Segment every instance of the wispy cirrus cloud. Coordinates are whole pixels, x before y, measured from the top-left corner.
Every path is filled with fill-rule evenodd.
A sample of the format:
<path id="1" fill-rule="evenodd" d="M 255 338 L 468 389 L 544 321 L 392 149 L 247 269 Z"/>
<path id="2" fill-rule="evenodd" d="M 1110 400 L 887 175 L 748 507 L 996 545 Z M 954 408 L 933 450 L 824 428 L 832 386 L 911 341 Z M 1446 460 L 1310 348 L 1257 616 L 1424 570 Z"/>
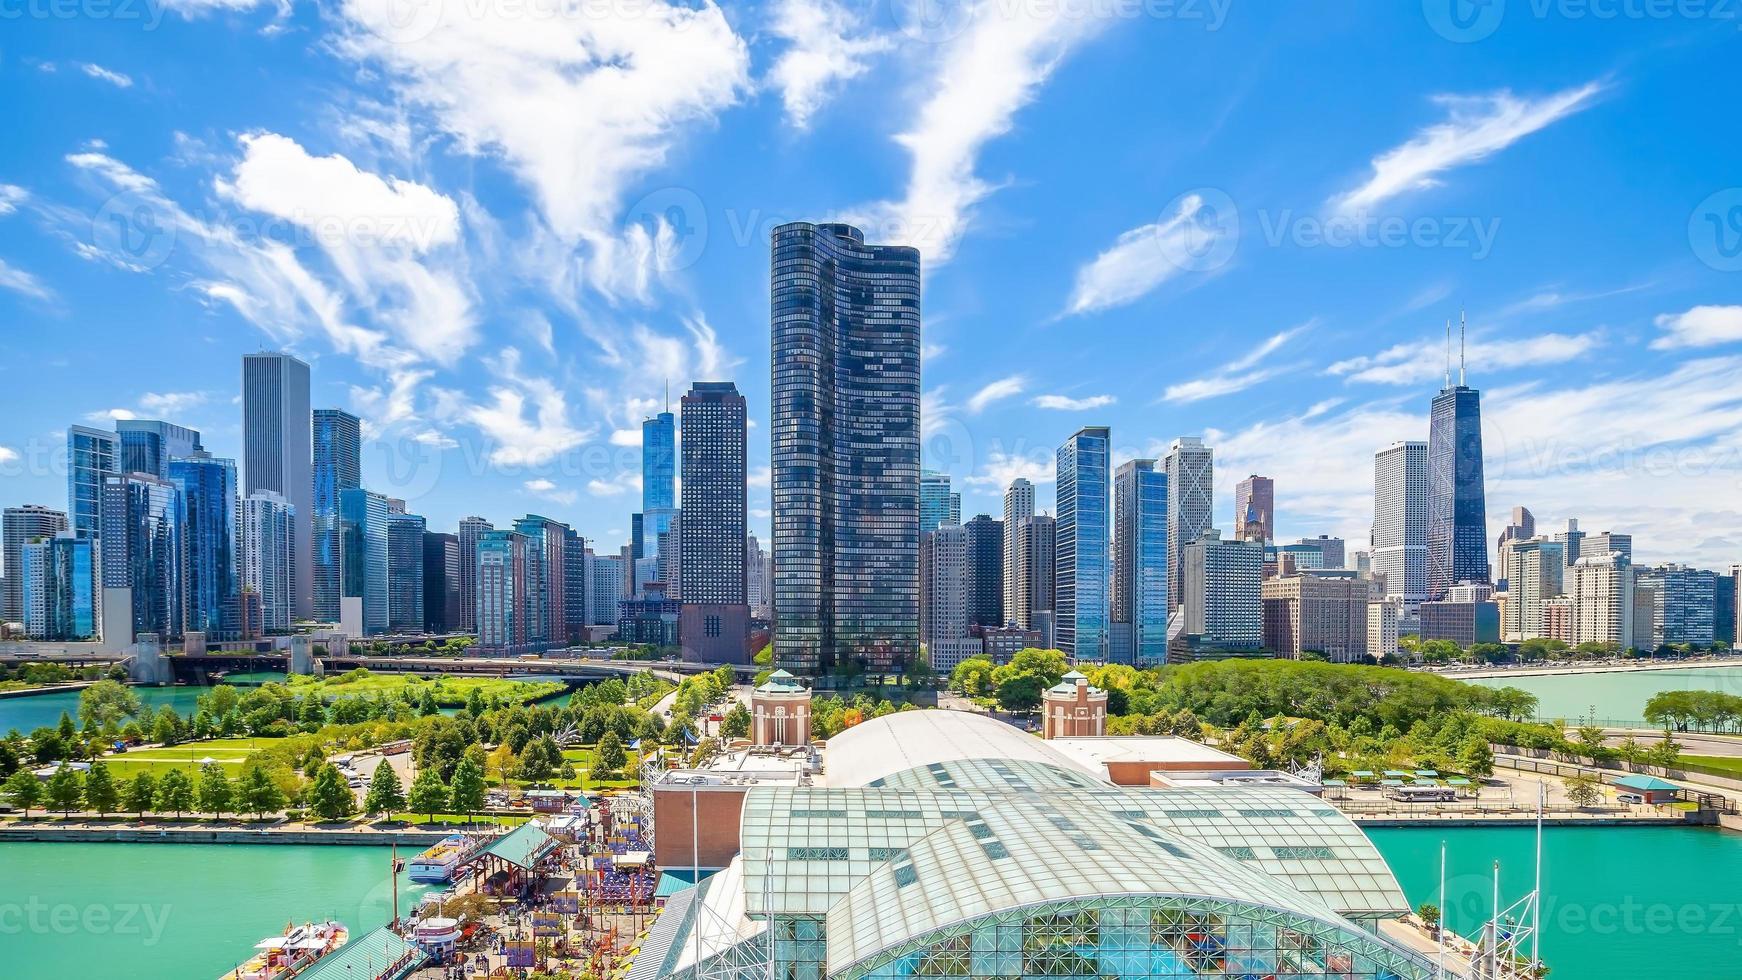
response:
<path id="1" fill-rule="evenodd" d="M 983 386 L 968 399 L 967 406 L 970 413 L 978 414 L 994 403 L 1022 394 L 1027 388 L 1028 380 L 1024 375 L 1016 374 L 995 380 Z"/>
<path id="2" fill-rule="evenodd" d="M 789 42 L 769 71 L 767 80 L 780 91 L 787 120 L 798 129 L 807 128 L 812 117 L 827 103 L 841 84 L 868 72 L 872 58 L 894 48 L 893 38 L 868 30 L 862 13 L 834 0 L 778 0 L 773 9 L 771 32 Z"/>
<path id="3" fill-rule="evenodd" d="M 34 274 L 7 263 L 4 259 L 0 259 L 0 289 L 9 290 L 30 298 L 46 302 L 54 300 L 56 294 Z"/>
<path id="4" fill-rule="evenodd" d="M 1273 334 L 1244 356 L 1222 366 L 1210 374 L 1194 379 L 1170 385 L 1164 391 L 1163 400 L 1176 403 L 1189 403 L 1243 391 L 1289 370 L 1291 366 L 1265 363 L 1278 351 L 1292 339 L 1311 328 L 1315 324 L 1315 320 Z"/>
<path id="5" fill-rule="evenodd" d="M 1679 313 L 1658 315 L 1653 322 L 1664 332 L 1650 343 L 1654 349 L 1667 350 L 1682 348 L 1698 348 L 1742 341 L 1742 306 L 1700 305 Z"/>
<path id="6" fill-rule="evenodd" d="M 1209 272 L 1221 267 L 1231 253 L 1234 215 L 1218 213 L 1217 206 L 1196 193 L 1182 196 L 1175 210 L 1156 222 L 1127 230 L 1114 244 L 1079 269 L 1072 294 L 1062 315 L 1069 316 L 1095 312 L 1132 303 L 1183 272 Z"/>
<path id="7" fill-rule="evenodd" d="M 132 87 L 133 79 L 127 74 L 109 69 L 94 63 L 82 63 L 78 66 L 89 77 L 106 82 L 116 87 L 124 89 Z"/>
<path id="8" fill-rule="evenodd" d="M 1333 197 L 1328 203 L 1333 210 L 1346 215 L 1362 212 L 1400 195 L 1440 185 L 1443 172 L 1485 159 L 1531 134 L 1591 106 L 1605 87 L 1603 82 L 1595 81 L 1536 98 L 1518 96 L 1508 90 L 1476 95 L 1437 95 L 1432 100 L 1446 111 L 1447 119 L 1421 130 L 1409 140 L 1373 158 L 1371 174 L 1365 182 Z"/>
<path id="9" fill-rule="evenodd" d="M 529 493 L 537 497 L 565 505 L 570 505 L 578 501 L 578 493 L 571 489 L 563 489 L 549 479 L 540 477 L 524 481 L 521 487 Z"/>
<path id="10" fill-rule="evenodd" d="M 1045 394 L 1033 398 L 1030 403 L 1038 408 L 1053 410 L 1072 411 L 1083 411 L 1113 405 L 1116 401 L 1115 396 L 1105 394 L 1080 397 L 1075 397 L 1059 394 Z"/>
<path id="11" fill-rule="evenodd" d="M 1551 333 L 1507 339 L 1482 335 L 1462 343 L 1462 348 L 1448 347 L 1444 337 L 1429 337 L 1413 342 L 1394 345 L 1373 355 L 1362 355 L 1335 362 L 1326 369 L 1326 374 L 1345 377 L 1350 381 L 1394 385 L 1412 385 L 1440 378 L 1448 371 L 1455 371 L 1460 355 L 1467 367 L 1495 370 L 1558 364 L 1584 356 L 1601 346 L 1604 336 L 1598 329 L 1579 334 Z"/>

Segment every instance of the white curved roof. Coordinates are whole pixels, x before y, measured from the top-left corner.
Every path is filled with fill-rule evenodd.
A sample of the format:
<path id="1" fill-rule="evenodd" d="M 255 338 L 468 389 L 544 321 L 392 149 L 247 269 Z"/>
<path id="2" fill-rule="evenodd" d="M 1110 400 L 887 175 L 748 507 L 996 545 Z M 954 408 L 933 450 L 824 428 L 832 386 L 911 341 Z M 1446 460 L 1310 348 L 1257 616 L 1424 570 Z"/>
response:
<path id="1" fill-rule="evenodd" d="M 1043 740 L 990 717 L 967 712 L 933 709 L 897 712 L 850 728 L 828 740 L 823 759 L 828 787 L 858 787 L 872 785 L 902 772 L 935 764 L 979 760 L 1025 761 L 1038 763 L 1070 772 L 1087 774 L 1099 782 L 1105 782 L 1104 774 L 1051 747 Z"/>

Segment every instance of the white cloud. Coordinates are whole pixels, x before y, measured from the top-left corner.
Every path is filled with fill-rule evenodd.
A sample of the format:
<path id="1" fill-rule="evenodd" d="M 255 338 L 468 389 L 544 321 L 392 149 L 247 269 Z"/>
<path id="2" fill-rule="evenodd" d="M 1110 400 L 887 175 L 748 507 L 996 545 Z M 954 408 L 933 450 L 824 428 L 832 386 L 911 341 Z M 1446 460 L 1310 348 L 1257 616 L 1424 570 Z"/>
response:
<path id="1" fill-rule="evenodd" d="M 1026 390 L 1027 380 L 1025 376 L 1019 374 L 998 379 L 985 385 L 968 399 L 967 408 L 971 413 L 978 414 L 991 404 L 1020 394 Z"/>
<path id="2" fill-rule="evenodd" d="M 981 471 L 967 477 L 964 482 L 970 485 L 987 487 L 1001 490 L 1018 478 L 1025 478 L 1036 484 L 1050 484 L 1056 479 L 1056 461 L 1053 454 L 1039 448 L 1027 453 L 1012 453 L 992 448 Z"/>
<path id="3" fill-rule="evenodd" d="M 1600 330 L 1580 334 L 1551 333 L 1508 340 L 1476 338 L 1465 343 L 1464 360 L 1468 369 L 1504 370 L 1558 364 L 1580 357 L 1596 349 L 1603 342 Z M 1371 356 L 1363 355 L 1335 362 L 1326 369 L 1327 374 L 1345 376 L 1352 381 L 1397 385 L 1411 385 L 1443 378 L 1447 370 L 1448 355 L 1443 336 L 1393 346 Z M 1458 352 L 1455 347 L 1449 354 L 1452 372 L 1456 373 Z"/>
<path id="4" fill-rule="evenodd" d="M 955 406 L 946 399 L 947 386 L 941 385 L 921 393 L 921 438 L 929 438 L 944 431 L 954 419 Z"/>
<path id="5" fill-rule="evenodd" d="M 746 482 L 748 487 L 771 487 L 771 468 L 767 466 L 760 466 L 750 471 L 747 475 Z"/>
<path id="6" fill-rule="evenodd" d="M 35 275 L 7 263 L 4 259 L 0 259 L 0 289 L 7 289 L 38 300 L 49 301 L 54 298 L 55 293 Z"/>
<path id="7" fill-rule="evenodd" d="M 28 198 L 29 194 L 24 188 L 13 184 L 0 183 L 0 216 L 8 215 L 16 211 L 18 205 Z"/>
<path id="8" fill-rule="evenodd" d="M 892 39 L 866 31 L 863 17 L 834 0 L 779 0 L 775 7 L 771 33 L 790 42 L 769 72 L 768 80 L 780 90 L 787 119 L 792 125 L 805 129 L 813 115 L 831 98 L 840 84 L 867 72 L 871 57 L 892 48 Z"/>
<path id="9" fill-rule="evenodd" d="M 85 413 L 84 417 L 86 421 L 97 423 L 105 423 L 114 421 L 135 419 L 139 417 L 133 410 L 116 407 Z"/>
<path id="10" fill-rule="evenodd" d="M 107 82 L 119 88 L 130 88 L 133 84 L 133 78 L 123 73 L 114 71 L 93 63 L 81 63 L 80 67 L 85 74 L 92 78 Z"/>
<path id="11" fill-rule="evenodd" d="M 1061 4 L 1008 4 L 993 0 L 965 0 L 959 11 L 967 23 L 953 39 L 935 46 L 938 54 L 919 90 L 928 93 L 911 124 L 895 139 L 911 155 L 911 167 L 903 199 L 872 204 L 870 222 L 920 249 L 929 268 L 948 262 L 970 219 L 973 208 L 998 188 L 975 173 L 980 151 L 985 144 L 1009 132 L 1017 112 L 1031 102 L 1059 64 L 1077 46 L 1096 35 L 1114 12 L 1112 7 L 1095 9 L 1101 20 L 1077 6 Z"/>
<path id="12" fill-rule="evenodd" d="M 434 429 L 425 429 L 412 434 L 411 438 L 414 442 L 440 450 L 446 450 L 456 448 L 460 445 L 457 440 L 446 434 Z"/>
<path id="13" fill-rule="evenodd" d="M 147 415 L 168 419 L 206 403 L 208 399 L 207 393 L 198 391 L 157 393 L 149 391 L 139 397 L 139 410 Z"/>
<path id="14" fill-rule="evenodd" d="M 1212 373 L 1203 377 L 1170 385 L 1164 391 L 1163 400 L 1179 403 L 1189 403 L 1243 391 L 1289 370 L 1291 366 L 1272 364 L 1260 367 L 1294 337 L 1311 328 L 1316 321 L 1308 322 L 1272 335 L 1244 356 L 1222 366 Z"/>
<path id="15" fill-rule="evenodd" d="M 1665 333 L 1650 344 L 1655 349 L 1669 349 L 1713 346 L 1742 340 L 1742 306 L 1701 305 L 1677 314 L 1658 315 L 1653 322 Z"/>
<path id="16" fill-rule="evenodd" d="M 1080 411 L 1108 406 L 1117 402 L 1113 395 L 1096 395 L 1079 398 L 1056 394 L 1045 394 L 1032 399 L 1031 404 L 1038 408 L 1069 411 Z"/>
<path id="17" fill-rule="evenodd" d="M 232 180 L 215 182 L 220 197 L 297 224 L 322 248 L 354 297 L 416 352 L 449 364 L 476 340 L 476 318 L 458 257 L 452 254 L 460 233 L 458 208 L 451 199 L 416 182 L 364 172 L 343 156 L 314 157 L 295 141 L 272 132 L 241 136 L 244 158 L 236 165 Z"/>
<path id="18" fill-rule="evenodd" d="M 461 406 L 461 417 L 475 425 L 490 443 L 486 458 L 493 464 L 503 466 L 542 465 L 560 454 L 580 445 L 593 435 L 593 429 L 576 428 L 570 421 L 567 401 L 562 391 L 548 379 L 523 374 L 520 369 L 520 354 L 515 348 L 506 348 L 491 363 L 499 381 L 489 386 L 489 400 L 484 403 Z"/>
<path id="19" fill-rule="evenodd" d="M 572 505 L 578 498 L 577 491 L 559 489 L 557 485 L 549 479 L 541 478 L 535 478 L 523 482 L 523 488 L 535 496 L 566 505 Z"/>
<path id="20" fill-rule="evenodd" d="M 8 446 L 0 445 L 0 464 L 11 463 L 15 462 L 20 459 L 20 455 L 18 451 Z"/>
<path id="21" fill-rule="evenodd" d="M 1122 234 L 1114 244 L 1078 270 L 1076 282 L 1064 315 L 1076 315 L 1129 304 L 1184 271 L 1205 268 L 1197 259 L 1214 255 L 1219 241 L 1227 234 L 1229 216 L 1206 213 L 1207 203 L 1201 195 L 1189 194 L 1182 197 L 1176 211 L 1157 222 L 1132 229 Z"/>
<path id="22" fill-rule="evenodd" d="M 1433 100 L 1447 111 L 1447 120 L 1423 129 L 1406 142 L 1372 159 L 1372 173 L 1366 182 L 1331 199 L 1330 205 L 1342 214 L 1360 213 L 1403 193 L 1439 186 L 1438 175 L 1447 170 L 1484 159 L 1522 138 L 1590 106 L 1604 86 L 1596 81 L 1535 99 L 1518 97 L 1508 90 L 1479 95 L 1439 95 Z"/>

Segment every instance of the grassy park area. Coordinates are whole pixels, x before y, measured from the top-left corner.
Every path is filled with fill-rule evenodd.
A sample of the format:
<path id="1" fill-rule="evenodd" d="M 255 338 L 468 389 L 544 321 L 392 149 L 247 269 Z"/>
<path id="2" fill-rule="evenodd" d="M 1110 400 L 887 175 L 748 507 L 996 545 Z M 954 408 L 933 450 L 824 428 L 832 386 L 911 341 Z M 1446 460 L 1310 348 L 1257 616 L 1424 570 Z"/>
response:
<path id="1" fill-rule="evenodd" d="M 155 778 L 172 769 L 181 769 L 191 777 L 197 775 L 203 763 L 208 759 L 223 767 L 233 776 L 237 774 L 248 755 L 257 749 L 278 741 L 271 738 L 234 737 L 203 740 L 166 747 L 148 747 L 131 749 L 125 753 L 105 756 L 104 760 L 113 776 L 119 779 L 130 778 L 141 771 L 149 771 Z"/>
<path id="2" fill-rule="evenodd" d="M 313 693 L 330 701 L 343 696 L 397 696 L 408 693 L 419 699 L 427 691 L 439 706 L 456 708 L 464 706 L 475 690 L 486 702 L 529 703 L 562 693 L 567 687 L 556 681 L 525 681 L 488 677 L 459 677 L 442 675 L 431 678 L 408 674 L 379 674 L 360 669 L 322 679 L 291 677 L 288 684 L 291 691 L 301 697 Z"/>

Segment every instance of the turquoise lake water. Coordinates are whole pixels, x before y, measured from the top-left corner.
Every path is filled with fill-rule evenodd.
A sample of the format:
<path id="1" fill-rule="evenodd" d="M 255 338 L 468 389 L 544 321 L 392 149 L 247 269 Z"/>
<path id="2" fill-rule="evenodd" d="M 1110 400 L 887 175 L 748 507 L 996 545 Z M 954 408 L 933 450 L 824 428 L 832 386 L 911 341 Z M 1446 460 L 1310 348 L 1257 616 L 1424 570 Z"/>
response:
<path id="1" fill-rule="evenodd" d="M 1469 682 L 1492 686 L 1512 686 L 1528 691 L 1539 698 L 1538 716 L 1545 718 L 1561 718 L 1572 721 L 1589 715 L 1594 709 L 1599 720 L 1636 721 L 1642 719 L 1645 702 L 1654 694 L 1672 690 L 1710 690 L 1742 695 L 1742 666 L 1635 671 L 1591 672 L 1511 678 L 1507 677 L 1469 678 Z"/>

